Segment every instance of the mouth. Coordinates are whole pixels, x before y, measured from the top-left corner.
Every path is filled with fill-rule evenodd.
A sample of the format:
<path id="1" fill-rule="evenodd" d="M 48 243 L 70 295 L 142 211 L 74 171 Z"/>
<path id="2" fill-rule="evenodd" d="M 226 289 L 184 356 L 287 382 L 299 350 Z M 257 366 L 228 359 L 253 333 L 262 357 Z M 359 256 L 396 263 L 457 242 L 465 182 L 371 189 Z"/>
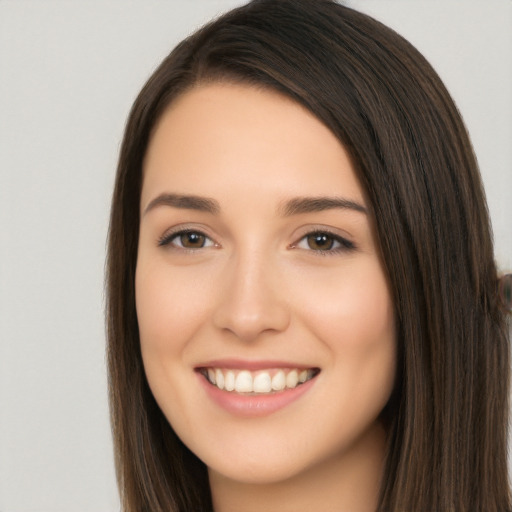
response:
<path id="1" fill-rule="evenodd" d="M 276 394 L 284 391 L 294 389 L 315 378 L 320 372 L 320 368 L 276 368 L 262 369 L 255 371 L 244 369 L 213 367 L 200 367 L 195 370 L 202 375 L 209 384 L 222 391 L 230 393 L 249 396 L 266 395 Z"/>

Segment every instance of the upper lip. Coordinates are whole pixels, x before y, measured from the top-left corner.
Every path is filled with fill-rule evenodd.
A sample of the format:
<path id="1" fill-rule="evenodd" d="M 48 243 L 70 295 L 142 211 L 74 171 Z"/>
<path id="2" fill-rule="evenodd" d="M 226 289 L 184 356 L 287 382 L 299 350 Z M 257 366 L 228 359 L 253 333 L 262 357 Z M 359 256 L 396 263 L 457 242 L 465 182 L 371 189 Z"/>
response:
<path id="1" fill-rule="evenodd" d="M 222 359 L 210 360 L 206 362 L 195 365 L 195 369 L 208 368 L 215 368 L 236 369 L 254 371 L 276 368 L 298 369 L 300 370 L 318 368 L 314 365 L 312 365 L 280 360 L 245 360 L 228 358 L 230 359 Z"/>

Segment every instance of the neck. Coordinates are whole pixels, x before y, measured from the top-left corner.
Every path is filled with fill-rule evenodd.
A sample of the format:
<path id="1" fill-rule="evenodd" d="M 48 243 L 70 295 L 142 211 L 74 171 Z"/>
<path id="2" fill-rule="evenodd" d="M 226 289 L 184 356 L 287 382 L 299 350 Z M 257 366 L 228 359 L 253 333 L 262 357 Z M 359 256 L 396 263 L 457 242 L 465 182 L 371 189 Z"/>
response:
<path id="1" fill-rule="evenodd" d="M 383 471 L 386 438 L 384 430 L 381 425 L 377 424 L 360 438 L 350 449 L 341 453 L 335 453 L 329 457 L 284 481 L 257 484 L 229 479 L 210 469 L 209 474 L 210 484 L 215 512 L 260 512 L 264 510 L 278 510 L 282 512 L 304 512 L 314 510 L 345 512 L 375 512 L 377 507 L 379 492 Z"/>

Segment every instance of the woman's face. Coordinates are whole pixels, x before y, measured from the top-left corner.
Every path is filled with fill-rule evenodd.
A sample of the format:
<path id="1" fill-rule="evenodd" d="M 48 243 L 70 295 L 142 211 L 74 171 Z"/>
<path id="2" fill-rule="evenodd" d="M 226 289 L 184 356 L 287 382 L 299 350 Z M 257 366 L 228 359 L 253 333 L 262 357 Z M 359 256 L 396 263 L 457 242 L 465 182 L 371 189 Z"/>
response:
<path id="1" fill-rule="evenodd" d="M 209 467 L 210 473 L 234 480 L 257 483 L 281 481 L 328 463 L 343 463 L 368 452 L 382 433 L 377 419 L 390 396 L 394 382 L 396 351 L 393 307 L 365 197 L 346 152 L 332 133 L 304 108 L 277 93 L 239 85 L 217 84 L 198 86 L 177 99 L 161 118 L 150 142 L 144 164 L 140 233 L 136 278 L 136 300 L 142 355 L 148 382 L 158 404 L 179 437 Z"/>

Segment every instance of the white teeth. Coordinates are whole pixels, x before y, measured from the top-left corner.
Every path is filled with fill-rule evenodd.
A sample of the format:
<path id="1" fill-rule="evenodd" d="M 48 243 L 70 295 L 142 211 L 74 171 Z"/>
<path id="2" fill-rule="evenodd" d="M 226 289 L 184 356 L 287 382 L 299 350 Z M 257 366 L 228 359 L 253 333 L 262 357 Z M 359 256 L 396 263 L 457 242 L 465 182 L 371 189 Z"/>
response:
<path id="1" fill-rule="evenodd" d="M 271 382 L 272 388 L 272 389 L 276 391 L 280 391 L 286 388 L 286 377 L 284 371 L 280 370 L 274 375 Z"/>
<path id="2" fill-rule="evenodd" d="M 225 375 L 224 388 L 228 391 L 233 391 L 235 388 L 235 375 L 233 371 L 228 371 Z"/>
<path id="3" fill-rule="evenodd" d="M 239 393 L 249 393 L 253 391 L 253 379 L 251 373 L 248 371 L 241 371 L 238 375 L 236 379 L 235 389 Z"/>
<path id="4" fill-rule="evenodd" d="M 215 383 L 218 388 L 222 390 L 224 389 L 224 376 L 221 370 L 219 369 L 218 368 L 215 372 Z"/>
<path id="5" fill-rule="evenodd" d="M 258 374 L 254 379 L 253 384 L 253 391 L 256 393 L 269 393 L 272 389 L 272 380 L 267 372 Z"/>
<path id="6" fill-rule="evenodd" d="M 220 389 L 231 392 L 244 393 L 252 393 L 263 394 L 282 391 L 287 388 L 292 389 L 304 383 L 312 378 L 317 373 L 312 369 L 307 369 L 301 370 L 297 369 L 285 370 L 281 369 L 275 370 L 251 372 L 247 370 L 222 370 L 219 368 L 208 368 L 204 373 L 210 383 Z"/>
<path id="7" fill-rule="evenodd" d="M 298 382 L 298 374 L 297 370 L 291 370 L 286 377 L 286 386 L 289 388 L 293 388 L 297 386 Z"/>

